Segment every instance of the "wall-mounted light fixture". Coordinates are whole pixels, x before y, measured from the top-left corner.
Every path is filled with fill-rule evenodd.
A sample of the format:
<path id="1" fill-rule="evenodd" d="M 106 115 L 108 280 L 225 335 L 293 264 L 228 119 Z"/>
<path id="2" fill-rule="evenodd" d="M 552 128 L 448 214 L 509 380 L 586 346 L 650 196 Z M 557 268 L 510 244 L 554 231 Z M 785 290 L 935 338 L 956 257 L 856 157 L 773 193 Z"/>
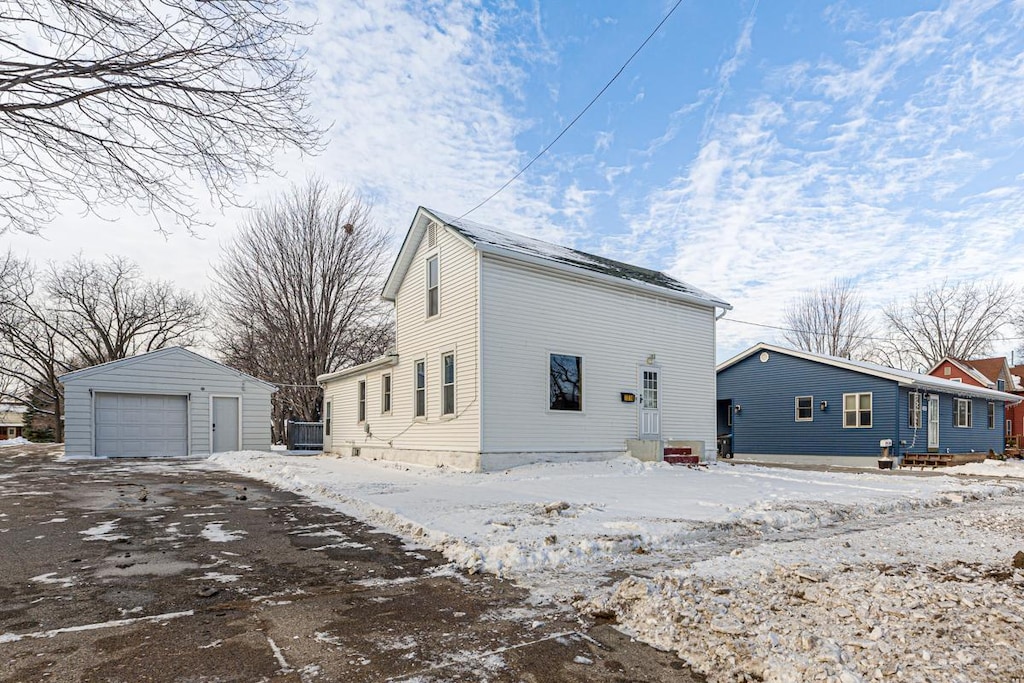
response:
<path id="1" fill-rule="evenodd" d="M 741 413 L 742 407 L 740 404 L 736 404 L 733 406 L 733 410 L 736 415 L 738 415 Z"/>
<path id="2" fill-rule="evenodd" d="M 646 364 L 651 365 L 655 362 L 656 358 L 656 354 L 655 353 L 651 353 L 646 359 Z"/>
<path id="3" fill-rule="evenodd" d="M 827 400 L 824 400 L 820 401 L 820 410 L 824 412 L 827 408 L 828 404 Z"/>

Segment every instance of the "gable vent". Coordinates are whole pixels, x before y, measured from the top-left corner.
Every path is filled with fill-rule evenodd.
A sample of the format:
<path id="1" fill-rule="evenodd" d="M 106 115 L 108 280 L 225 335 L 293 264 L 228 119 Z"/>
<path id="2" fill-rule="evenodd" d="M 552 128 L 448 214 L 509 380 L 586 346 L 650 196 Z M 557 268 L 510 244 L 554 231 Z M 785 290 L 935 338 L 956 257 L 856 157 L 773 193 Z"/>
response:
<path id="1" fill-rule="evenodd" d="M 437 232 L 438 224 L 432 220 L 428 225 L 427 230 L 427 237 L 428 247 L 432 248 L 437 246 Z"/>

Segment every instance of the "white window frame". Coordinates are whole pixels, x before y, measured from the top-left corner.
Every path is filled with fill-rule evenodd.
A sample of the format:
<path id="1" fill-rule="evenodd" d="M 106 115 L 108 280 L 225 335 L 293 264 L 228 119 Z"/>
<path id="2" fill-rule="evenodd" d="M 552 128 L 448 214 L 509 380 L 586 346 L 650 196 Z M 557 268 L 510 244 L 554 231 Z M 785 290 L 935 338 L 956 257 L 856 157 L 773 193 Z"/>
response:
<path id="1" fill-rule="evenodd" d="M 364 379 L 357 382 L 357 425 L 366 422 L 366 380 Z"/>
<path id="2" fill-rule="evenodd" d="M 331 436 L 332 422 L 332 400 L 326 400 L 324 406 L 324 436 Z"/>
<path id="3" fill-rule="evenodd" d="M 427 415 L 427 396 L 426 392 L 427 378 L 426 358 L 414 360 L 413 367 L 414 374 L 413 389 L 413 411 L 414 419 L 421 420 L 425 420 Z M 422 367 L 422 373 L 423 383 L 421 387 L 418 383 L 420 378 L 419 368 Z M 422 412 L 419 411 L 420 397 L 421 395 L 423 408 Z"/>
<path id="4" fill-rule="evenodd" d="M 546 372 L 548 381 L 546 384 L 546 393 L 547 409 L 549 413 L 560 414 L 583 414 L 585 409 L 584 394 L 584 390 L 585 368 L 586 364 L 584 355 L 573 353 L 568 353 L 557 351 L 550 351 L 547 353 L 548 361 L 546 365 Z M 551 398 L 551 365 L 553 356 L 565 356 L 579 359 L 579 406 L 577 409 L 565 408 L 553 408 Z"/>
<path id="5" fill-rule="evenodd" d="M 434 253 L 426 258 L 425 265 L 426 313 L 427 318 L 434 318 L 440 316 L 440 266 L 439 253 Z M 431 262 L 436 263 L 436 283 L 431 287 L 430 277 Z M 435 300 L 435 310 L 431 313 L 432 293 Z"/>
<path id="6" fill-rule="evenodd" d="M 391 373 L 385 373 L 381 375 L 381 414 L 386 415 L 391 414 L 393 402 L 393 381 Z"/>
<path id="7" fill-rule="evenodd" d="M 954 398 L 953 426 L 959 428 L 972 428 L 973 420 L 973 400 L 964 398 Z M 961 409 L 966 406 L 965 416 L 961 414 Z M 964 424 L 964 417 L 966 417 L 966 424 Z"/>
<path id="8" fill-rule="evenodd" d="M 852 393 L 843 393 L 843 429 L 869 429 L 873 427 L 873 392 L 856 392 Z M 862 396 L 867 396 L 871 405 L 867 411 L 870 415 L 869 420 L 869 424 L 862 424 L 861 413 L 866 411 L 861 409 L 860 405 Z M 847 415 L 851 412 L 847 408 L 847 397 L 855 397 L 856 404 L 853 413 L 855 419 L 853 424 L 848 424 Z"/>
<path id="9" fill-rule="evenodd" d="M 922 426 L 922 396 L 920 392 L 908 392 L 908 426 L 912 429 L 920 429 Z"/>
<path id="10" fill-rule="evenodd" d="M 813 408 L 813 395 L 805 395 L 803 396 L 796 396 L 794 399 L 794 416 L 796 422 L 812 422 L 814 417 Z M 800 404 L 801 400 L 807 400 L 808 417 L 801 417 L 800 412 L 801 408 Z"/>
<path id="11" fill-rule="evenodd" d="M 441 376 L 441 393 L 440 397 L 441 405 L 441 414 L 446 417 L 450 417 L 456 415 L 456 400 L 457 396 L 456 387 L 456 360 L 454 351 L 449 351 L 441 353 L 441 366 L 440 370 Z M 451 382 L 448 382 L 445 373 L 445 363 L 447 358 L 451 358 Z M 446 410 L 449 407 L 447 393 L 450 393 L 450 410 Z"/>
<path id="12" fill-rule="evenodd" d="M 1005 436 L 1009 437 L 1013 435 L 1013 427 L 1011 419 L 1005 419 Z"/>
<path id="13" fill-rule="evenodd" d="M 987 419 L 988 429 L 995 429 L 996 421 L 996 406 L 995 402 L 987 402 Z"/>

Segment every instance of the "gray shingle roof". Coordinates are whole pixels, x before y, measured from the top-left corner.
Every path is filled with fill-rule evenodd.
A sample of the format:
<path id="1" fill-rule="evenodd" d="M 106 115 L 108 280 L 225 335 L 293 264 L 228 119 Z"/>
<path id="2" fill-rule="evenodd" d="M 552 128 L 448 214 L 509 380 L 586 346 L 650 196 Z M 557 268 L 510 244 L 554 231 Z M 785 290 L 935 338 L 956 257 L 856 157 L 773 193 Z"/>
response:
<path id="1" fill-rule="evenodd" d="M 489 247 L 514 257 L 518 255 L 550 262 L 612 278 L 698 299 L 720 308 L 731 309 L 731 305 L 718 297 L 687 283 L 675 279 L 661 272 L 633 265 L 533 238 L 503 231 L 471 221 L 429 209 L 429 212 L 479 248 Z"/>

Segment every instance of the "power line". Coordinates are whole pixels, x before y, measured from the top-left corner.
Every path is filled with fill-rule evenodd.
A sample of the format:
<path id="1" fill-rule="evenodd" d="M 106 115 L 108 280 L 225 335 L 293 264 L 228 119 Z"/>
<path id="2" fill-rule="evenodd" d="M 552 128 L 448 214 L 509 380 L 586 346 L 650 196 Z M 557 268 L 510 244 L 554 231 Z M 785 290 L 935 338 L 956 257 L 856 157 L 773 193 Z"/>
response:
<path id="1" fill-rule="evenodd" d="M 720 322 L 732 322 L 780 331 L 819 336 L 823 337 L 827 336 L 831 336 L 832 332 L 821 332 L 810 330 L 801 330 L 781 326 L 755 322 L 726 317 L 720 319 Z M 864 335 L 849 335 L 850 339 L 877 341 L 889 341 L 889 338 Z M 999 341 L 1015 341 L 1024 340 L 1024 336 L 1015 336 L 1011 337 L 1000 337 Z"/>
<path id="2" fill-rule="evenodd" d="M 683 0 L 677 0 L 673 6 L 657 25 L 610 79 L 579 113 L 539 152 L 524 166 L 489 196 L 461 215 L 459 219 L 464 218 L 484 205 L 499 194 L 515 181 L 568 132 L 573 126 L 592 106 L 618 78 L 633 60 L 656 34 L 672 15 L 679 6 Z"/>

